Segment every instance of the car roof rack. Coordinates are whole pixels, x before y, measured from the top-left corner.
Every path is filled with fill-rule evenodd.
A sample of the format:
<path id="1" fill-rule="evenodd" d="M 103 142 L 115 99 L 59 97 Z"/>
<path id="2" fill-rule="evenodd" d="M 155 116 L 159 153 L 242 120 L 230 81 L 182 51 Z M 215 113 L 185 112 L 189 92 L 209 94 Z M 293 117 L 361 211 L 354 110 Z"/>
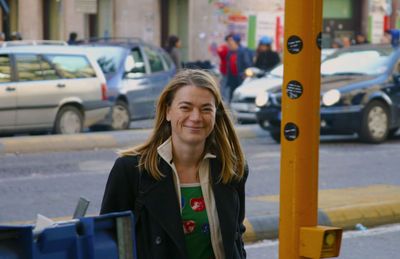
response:
<path id="1" fill-rule="evenodd" d="M 137 37 L 92 37 L 83 40 L 83 43 L 142 43 L 143 41 L 141 38 Z"/>
<path id="2" fill-rule="evenodd" d="M 1 42 L 1 47 L 17 46 L 36 45 L 68 45 L 65 41 L 47 40 L 17 40 L 13 41 L 6 41 L 2 43 Z"/>

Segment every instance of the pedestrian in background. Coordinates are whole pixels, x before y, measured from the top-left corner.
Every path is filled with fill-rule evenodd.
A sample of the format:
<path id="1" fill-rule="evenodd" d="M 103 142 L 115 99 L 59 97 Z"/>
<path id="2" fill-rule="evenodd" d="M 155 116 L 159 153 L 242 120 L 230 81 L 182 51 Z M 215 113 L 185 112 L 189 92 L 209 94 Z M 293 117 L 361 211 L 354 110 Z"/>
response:
<path id="1" fill-rule="evenodd" d="M 80 43 L 80 42 L 82 42 L 77 40 L 78 34 L 76 32 L 72 32 L 69 34 L 69 38 L 67 42 L 70 45 L 76 45 Z"/>
<path id="2" fill-rule="evenodd" d="M 383 37 L 381 39 L 381 43 L 387 44 L 385 43 L 391 43 L 392 39 L 392 37 L 391 30 L 389 29 L 387 30 L 385 30 Z"/>
<path id="3" fill-rule="evenodd" d="M 181 69 L 182 68 L 181 59 L 181 54 L 179 49 L 181 45 L 181 41 L 180 40 L 177 36 L 173 35 L 171 35 L 168 40 L 167 51 L 172 59 L 177 69 Z"/>
<path id="4" fill-rule="evenodd" d="M 233 125 L 222 101 L 217 82 L 211 75 L 202 70 L 185 69 L 180 71 L 165 88 L 159 99 L 156 117 L 152 135 L 144 144 L 121 152 L 112 169 L 108 179 L 101 207 L 101 214 L 130 210 L 134 212 L 136 237 L 138 258 L 176 259 L 183 258 L 246 258 L 242 236 L 245 229 L 243 222 L 245 215 L 245 184 L 248 173 L 240 143 Z"/>
<path id="5" fill-rule="evenodd" d="M 356 35 L 356 45 L 364 44 L 368 44 L 369 43 L 365 35 L 361 33 L 360 33 Z"/>
<path id="6" fill-rule="evenodd" d="M 252 56 L 248 48 L 243 47 L 240 43 L 241 37 L 238 33 L 233 35 L 229 35 L 226 37 L 226 41 L 229 48 L 228 56 L 227 58 L 228 64 L 227 87 L 229 87 L 229 98 L 228 102 L 230 102 L 232 98 L 233 91 L 243 82 L 245 74 L 245 69 L 252 66 Z"/>
<path id="7" fill-rule="evenodd" d="M 346 36 L 342 38 L 342 47 L 348 47 L 352 45 L 351 39 L 348 37 Z"/>
<path id="8" fill-rule="evenodd" d="M 11 36 L 11 40 L 14 41 L 18 41 L 22 40 L 22 36 L 18 31 L 17 33 L 16 31 L 12 33 Z"/>
<path id="9" fill-rule="evenodd" d="M 254 59 L 254 66 L 258 68 L 266 71 L 270 71 L 273 68 L 280 63 L 281 60 L 278 53 L 272 50 L 271 43 L 272 45 L 272 39 L 267 36 L 263 36 L 259 41 L 259 42 Z"/>
<path id="10" fill-rule="evenodd" d="M 217 47 L 217 53 L 219 57 L 220 60 L 219 69 L 221 76 L 221 92 L 223 100 L 226 101 L 229 99 L 229 89 L 227 89 L 227 84 L 226 86 L 227 81 L 228 71 L 228 63 L 227 58 L 229 50 L 228 46 L 223 44 Z"/>

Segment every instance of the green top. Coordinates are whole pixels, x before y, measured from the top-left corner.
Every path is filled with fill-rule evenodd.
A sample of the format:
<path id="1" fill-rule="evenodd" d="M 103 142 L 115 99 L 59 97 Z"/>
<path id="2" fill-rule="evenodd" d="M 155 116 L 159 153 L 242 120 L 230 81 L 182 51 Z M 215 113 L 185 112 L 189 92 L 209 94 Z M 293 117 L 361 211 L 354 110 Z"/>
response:
<path id="1" fill-rule="evenodd" d="M 182 204 L 182 225 L 184 230 L 186 246 L 188 253 L 189 259 L 205 259 L 214 258 L 214 256 L 211 241 L 210 230 L 208 218 L 200 183 L 196 184 L 181 184 Z"/>

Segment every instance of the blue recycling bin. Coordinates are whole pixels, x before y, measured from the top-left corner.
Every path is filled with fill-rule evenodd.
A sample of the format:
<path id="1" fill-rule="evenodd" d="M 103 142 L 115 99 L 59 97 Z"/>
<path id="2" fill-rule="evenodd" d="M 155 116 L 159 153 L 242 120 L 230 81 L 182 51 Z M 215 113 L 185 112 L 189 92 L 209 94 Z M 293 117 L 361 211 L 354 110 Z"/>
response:
<path id="1" fill-rule="evenodd" d="M 18 258 L 29 259 L 88 259 L 137 258 L 136 253 L 134 226 L 134 221 L 133 214 L 129 211 L 124 212 L 105 214 L 100 216 L 80 218 L 76 220 L 66 221 L 44 229 L 41 233 L 33 233 L 34 225 L 12 226 L 0 226 L 0 259 L 14 259 Z"/>

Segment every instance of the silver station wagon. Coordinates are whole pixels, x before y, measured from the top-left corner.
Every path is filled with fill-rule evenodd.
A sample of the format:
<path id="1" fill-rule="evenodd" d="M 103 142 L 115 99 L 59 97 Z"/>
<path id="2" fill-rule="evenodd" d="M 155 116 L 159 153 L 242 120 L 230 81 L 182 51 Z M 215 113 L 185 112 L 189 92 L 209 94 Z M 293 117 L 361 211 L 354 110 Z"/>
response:
<path id="1" fill-rule="evenodd" d="M 105 78 L 96 60 L 86 54 L 89 47 L 60 45 L 38 45 L 34 42 L 29 45 L 20 44 L 13 46 L 4 44 L 0 49 L 0 133 L 5 134 L 27 132 L 50 132 L 64 134 L 80 133 L 84 128 L 88 127 L 105 118 L 109 112 L 111 105 L 107 98 L 107 88 Z"/>

